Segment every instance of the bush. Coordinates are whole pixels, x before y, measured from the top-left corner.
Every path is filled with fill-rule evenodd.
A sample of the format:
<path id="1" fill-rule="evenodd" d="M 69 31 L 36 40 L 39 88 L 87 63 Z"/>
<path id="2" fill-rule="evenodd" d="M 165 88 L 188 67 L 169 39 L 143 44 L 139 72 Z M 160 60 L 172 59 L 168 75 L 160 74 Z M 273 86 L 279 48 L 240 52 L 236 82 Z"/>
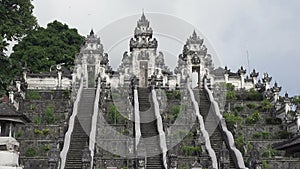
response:
<path id="1" fill-rule="evenodd" d="M 34 132 L 34 134 L 38 135 L 42 134 L 42 131 L 37 129 L 35 129 Z"/>
<path id="2" fill-rule="evenodd" d="M 245 109 L 244 108 L 243 106 L 237 106 L 234 108 L 237 112 L 240 112 Z"/>
<path id="3" fill-rule="evenodd" d="M 227 91 L 234 91 L 235 87 L 232 83 L 226 83 L 226 87 Z"/>
<path id="4" fill-rule="evenodd" d="M 54 107 L 53 106 L 49 106 L 46 108 L 45 115 L 45 122 L 48 124 L 52 124 L 56 122 L 56 117 L 54 111 Z"/>
<path id="5" fill-rule="evenodd" d="M 292 137 L 292 133 L 291 133 L 287 131 L 278 131 L 278 132 L 274 134 L 274 139 L 290 139 Z"/>
<path id="6" fill-rule="evenodd" d="M 40 92 L 34 91 L 30 90 L 32 91 L 27 91 L 26 95 L 26 99 L 39 100 L 41 99 L 41 97 L 39 93 Z"/>
<path id="7" fill-rule="evenodd" d="M 185 156 L 199 155 L 201 152 L 201 147 L 197 146 L 196 147 L 192 146 L 183 146 L 182 149 Z"/>
<path id="8" fill-rule="evenodd" d="M 268 158 L 276 156 L 278 153 L 275 149 L 269 148 L 267 148 L 263 150 L 262 157 L 264 157 Z"/>
<path id="9" fill-rule="evenodd" d="M 246 106 L 250 109 L 255 109 L 256 107 L 257 106 L 253 103 L 248 103 Z"/>
<path id="10" fill-rule="evenodd" d="M 226 99 L 232 101 L 237 99 L 236 92 L 234 91 L 227 91 L 226 94 Z"/>
<path id="11" fill-rule="evenodd" d="M 33 120 L 34 124 L 38 124 L 37 125 L 41 124 L 41 118 L 38 116 L 34 116 Z"/>
<path id="12" fill-rule="evenodd" d="M 253 88 L 249 90 L 246 95 L 246 100 L 257 101 L 259 101 L 263 100 L 263 95 L 254 89 Z"/>
<path id="13" fill-rule="evenodd" d="M 37 155 L 35 154 L 37 154 L 35 149 L 33 148 L 28 148 L 26 151 L 25 156 L 28 157 L 33 157 Z"/>
<path id="14" fill-rule="evenodd" d="M 237 124 L 241 123 L 242 119 L 240 116 L 230 113 L 224 113 L 223 117 L 224 117 L 229 129 L 232 131 L 233 131 L 233 128 L 236 123 L 239 123 Z"/>
<path id="15" fill-rule="evenodd" d="M 108 107 L 107 115 L 108 117 L 109 123 L 113 123 L 117 124 L 121 122 L 122 122 L 122 116 L 119 112 L 116 106 L 114 105 L 112 105 Z"/>
<path id="16" fill-rule="evenodd" d="M 167 99 L 174 99 L 178 100 L 181 99 L 181 94 L 179 90 L 174 90 L 170 92 L 167 92 L 166 95 Z"/>
<path id="17" fill-rule="evenodd" d="M 235 140 L 235 144 L 238 149 L 241 150 L 242 150 L 243 147 L 245 143 L 245 139 L 243 135 L 239 135 Z"/>
<path id="18" fill-rule="evenodd" d="M 46 152 L 48 152 L 51 148 L 51 146 L 49 145 L 45 145 L 41 148 Z"/>
<path id="19" fill-rule="evenodd" d="M 270 167 L 270 166 L 264 159 L 262 162 L 262 169 L 269 169 Z"/>
<path id="20" fill-rule="evenodd" d="M 270 118 L 266 118 L 266 124 L 273 125 L 278 125 L 282 124 L 282 120 L 279 118 L 272 117 Z"/>
<path id="21" fill-rule="evenodd" d="M 247 123 L 245 124 L 254 124 L 258 122 L 258 121 L 262 119 L 261 113 L 258 111 L 256 111 L 254 112 L 246 118 L 245 122 Z"/>
<path id="22" fill-rule="evenodd" d="M 19 130 L 18 131 L 17 130 L 15 134 L 16 138 L 22 137 L 21 136 L 23 135 L 23 131 Z"/>
<path id="23" fill-rule="evenodd" d="M 43 129 L 42 132 L 43 135 L 49 135 L 50 133 L 50 129 Z"/>
<path id="24" fill-rule="evenodd" d="M 269 111 L 272 107 L 272 105 L 269 100 L 263 100 L 261 103 L 260 107 L 262 111 Z"/>
<path id="25" fill-rule="evenodd" d="M 271 135 L 271 133 L 269 132 L 261 131 L 263 132 L 258 132 L 253 134 L 253 138 L 256 139 L 270 139 Z"/>

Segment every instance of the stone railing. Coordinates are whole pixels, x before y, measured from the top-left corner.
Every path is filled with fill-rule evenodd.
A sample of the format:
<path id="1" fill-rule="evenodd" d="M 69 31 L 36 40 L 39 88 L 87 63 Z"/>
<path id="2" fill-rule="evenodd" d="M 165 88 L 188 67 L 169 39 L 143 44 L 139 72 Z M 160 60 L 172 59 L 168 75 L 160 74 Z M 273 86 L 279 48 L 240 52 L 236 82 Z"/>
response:
<path id="1" fill-rule="evenodd" d="M 191 85 L 187 85 L 189 93 L 190 93 L 191 100 L 193 104 L 195 112 L 196 115 L 200 125 L 200 130 L 204 138 L 205 142 L 205 146 L 212 161 L 212 165 L 214 169 L 218 169 L 218 163 L 216 155 L 214 150 L 212 149 L 209 137 L 210 137 L 208 133 L 205 128 L 203 117 L 201 115 L 199 111 L 199 106 L 196 100 L 193 92 L 191 88 Z"/>
<path id="2" fill-rule="evenodd" d="M 134 88 L 134 115 L 135 131 L 135 150 L 137 150 L 138 144 L 140 140 L 141 136 L 140 121 L 139 105 L 138 96 L 138 92 L 137 88 Z"/>
<path id="3" fill-rule="evenodd" d="M 215 100 L 213 96 L 212 91 L 208 88 L 206 79 L 204 79 L 204 87 L 208 94 L 210 100 L 212 104 L 213 111 L 218 119 L 220 123 L 221 129 L 225 137 L 225 141 L 228 147 L 229 147 L 229 151 L 234 155 L 233 157 L 236 167 L 240 169 L 248 169 L 245 165 L 243 157 L 241 153 L 236 147 L 234 141 L 233 135 L 232 134 L 227 128 L 227 126 L 225 120 L 220 112 L 218 104 Z"/>
<path id="4" fill-rule="evenodd" d="M 94 157 L 95 145 L 96 137 L 97 123 L 99 107 L 99 101 L 101 89 L 101 80 L 99 76 L 98 81 L 96 92 L 94 104 L 94 108 L 92 118 L 91 128 L 89 140 L 89 148 L 91 155 L 91 168 L 93 168 Z"/>
<path id="5" fill-rule="evenodd" d="M 75 118 L 78 112 L 78 106 L 80 101 L 83 88 L 83 79 L 81 78 L 80 82 L 80 86 L 78 91 L 77 94 L 76 99 L 73 105 L 73 111 L 71 116 L 69 120 L 69 124 L 68 129 L 65 135 L 64 144 L 63 148 L 60 154 L 61 163 L 60 167 L 61 165 L 60 169 L 64 169 L 66 161 L 67 154 L 70 146 L 71 136 L 72 133 L 74 128 Z"/>
<path id="6" fill-rule="evenodd" d="M 163 164 L 165 168 L 166 169 L 168 168 L 167 163 L 167 149 L 165 133 L 163 129 L 163 125 L 162 120 L 159 109 L 159 104 L 157 98 L 155 89 L 153 87 L 152 92 L 152 97 L 154 105 L 155 116 L 157 120 L 158 134 L 159 132 L 160 147 L 162 151 L 163 155 Z"/>

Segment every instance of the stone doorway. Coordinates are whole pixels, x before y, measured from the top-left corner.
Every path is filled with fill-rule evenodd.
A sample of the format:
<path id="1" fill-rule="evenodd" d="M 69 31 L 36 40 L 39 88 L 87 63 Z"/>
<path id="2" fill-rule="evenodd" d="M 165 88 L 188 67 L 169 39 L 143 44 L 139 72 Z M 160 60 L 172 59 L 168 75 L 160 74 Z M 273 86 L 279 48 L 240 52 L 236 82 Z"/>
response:
<path id="1" fill-rule="evenodd" d="M 148 62 L 146 61 L 141 61 L 140 64 L 139 80 L 139 86 L 142 87 L 147 87 L 148 77 Z"/>

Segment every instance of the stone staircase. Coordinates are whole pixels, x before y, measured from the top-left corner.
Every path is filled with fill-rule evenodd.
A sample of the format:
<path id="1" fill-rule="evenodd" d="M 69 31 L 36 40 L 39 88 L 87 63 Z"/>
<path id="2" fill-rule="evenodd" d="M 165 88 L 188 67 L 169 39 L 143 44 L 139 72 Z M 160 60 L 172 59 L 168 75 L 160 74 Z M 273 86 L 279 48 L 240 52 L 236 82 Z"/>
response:
<path id="1" fill-rule="evenodd" d="M 202 116 L 204 120 L 205 126 L 205 128 L 210 136 L 211 147 L 213 148 L 216 154 L 217 158 L 218 158 L 222 149 L 223 142 L 225 141 L 223 138 L 220 126 L 219 127 L 219 122 L 213 113 L 209 113 L 211 102 L 210 102 L 206 93 L 204 90 L 195 89 L 193 90 L 194 92 L 195 98 L 199 105 L 200 113 Z M 236 168 L 233 160 L 231 155 L 230 154 L 229 161 L 230 159 L 229 169 L 234 169 Z M 219 163 L 219 158 L 218 161 Z"/>
<path id="2" fill-rule="evenodd" d="M 90 130 L 91 128 L 91 119 L 93 112 L 94 103 L 95 95 L 95 89 L 83 89 L 81 98 L 79 103 L 77 116 L 75 119 L 74 128 L 71 136 L 71 140 L 69 150 L 67 155 L 67 159 L 65 168 L 68 169 L 81 169 L 82 167 L 82 162 L 83 150 L 88 146 Z"/>
<path id="3" fill-rule="evenodd" d="M 145 150 L 146 152 L 146 168 L 149 169 L 164 169 L 162 158 L 162 152 L 160 146 L 159 139 L 159 135 L 157 127 L 157 121 L 155 117 L 155 114 L 153 106 L 150 106 L 153 104 L 151 95 L 151 91 L 150 88 L 138 88 L 139 107 L 141 123 L 141 144 Z"/>

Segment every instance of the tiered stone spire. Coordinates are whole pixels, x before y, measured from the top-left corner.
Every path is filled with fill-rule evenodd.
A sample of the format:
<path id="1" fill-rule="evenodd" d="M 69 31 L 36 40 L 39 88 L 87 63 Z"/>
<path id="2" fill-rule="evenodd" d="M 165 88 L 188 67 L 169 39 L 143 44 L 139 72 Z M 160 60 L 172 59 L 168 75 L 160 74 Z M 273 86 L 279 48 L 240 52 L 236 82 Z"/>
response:
<path id="1" fill-rule="evenodd" d="M 144 13 L 143 12 L 141 17 L 137 22 L 137 26 L 135 29 L 134 34 L 134 38 L 131 38 L 130 41 L 130 51 L 133 51 L 134 49 L 145 48 L 151 48 L 156 49 L 158 45 L 157 46 L 157 41 L 154 37 L 152 40 L 153 31 L 151 27 L 150 28 L 150 23 L 146 18 Z"/>

